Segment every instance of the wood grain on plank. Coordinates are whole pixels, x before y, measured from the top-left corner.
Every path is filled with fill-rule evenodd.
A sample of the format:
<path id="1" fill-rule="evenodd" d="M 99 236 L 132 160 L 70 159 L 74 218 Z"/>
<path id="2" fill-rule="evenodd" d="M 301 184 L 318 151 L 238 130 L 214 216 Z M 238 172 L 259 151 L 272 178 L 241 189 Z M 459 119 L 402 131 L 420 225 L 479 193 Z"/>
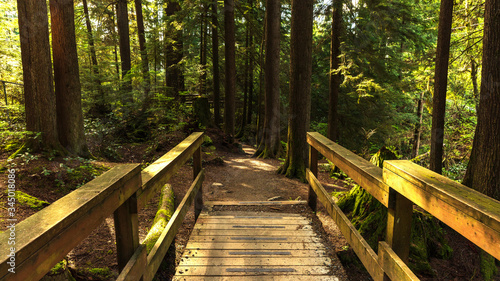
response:
<path id="1" fill-rule="evenodd" d="M 290 275 L 302 275 L 306 274 L 315 275 L 329 274 L 329 268 L 325 266 L 296 266 L 298 265 L 290 266 L 286 265 L 282 266 L 268 266 L 264 267 L 254 266 L 184 266 L 180 265 L 177 269 L 176 275 L 180 275 L 184 276 L 189 275 L 220 276 L 227 275 Z"/>
<path id="2" fill-rule="evenodd" d="M 245 243 L 239 242 L 234 243 L 206 242 L 190 242 L 186 245 L 186 249 L 228 249 L 235 250 L 233 249 L 242 250 L 266 250 L 270 249 L 281 250 L 294 250 L 317 249 L 324 249 L 324 246 L 320 243 L 305 243 L 307 242 L 299 243 L 276 242 L 274 243 L 261 243 L 260 241 L 252 243 L 250 242 Z"/>
<path id="3" fill-rule="evenodd" d="M 315 265 L 319 266 L 326 265 L 330 265 L 332 261 L 327 257 L 273 257 L 269 258 L 251 257 L 241 257 L 237 258 L 231 257 L 209 258 L 191 258 L 187 257 L 181 259 L 180 263 L 185 266 L 206 266 L 210 265 L 213 266 L 226 265 L 241 266 L 245 265 L 254 266 L 259 266 L 257 265 L 265 266 L 269 265 L 273 266 L 296 265 Z"/>
<path id="4" fill-rule="evenodd" d="M 324 156 L 331 161 L 358 184 L 366 190 L 385 206 L 388 207 L 388 198 L 389 187 L 383 180 L 382 169 L 343 147 L 330 140 L 319 133 L 315 132 L 307 132 L 307 139 L 308 143 Z"/>
<path id="5" fill-rule="evenodd" d="M 102 221 L 112 213 L 140 188 L 141 181 L 140 174 L 140 166 L 136 164 L 124 164 L 116 167 L 60 199 L 16 225 L 16 268 L 15 279 L 20 280 L 39 280 L 73 248 L 89 235 Z M 0 279 L 14 277 L 7 274 L 7 255 L 8 247 L 0 247 L 1 258 L 0 271 Z M 9 232 L 0 233 L 0 241 L 8 241 Z"/>
<path id="6" fill-rule="evenodd" d="M 379 263 L 383 268 L 385 273 L 391 280 L 406 281 L 416 281 L 420 280 L 399 257 L 391 248 L 386 242 L 380 241 L 378 249 L 379 249 L 378 253 Z"/>
<path id="7" fill-rule="evenodd" d="M 500 259 L 500 202 L 465 186 L 408 161 L 397 160 L 384 162 L 384 180 L 395 190 L 428 212 L 498 259 Z"/>
<path id="8" fill-rule="evenodd" d="M 188 249 L 183 253 L 182 257 L 212 257 L 210 258 L 219 257 L 232 257 L 237 258 L 246 256 L 261 257 L 265 258 L 276 257 L 323 257 L 327 256 L 326 251 L 318 249 L 304 250 L 299 250 L 289 251 L 285 249 L 279 250 L 261 250 L 263 251 L 249 250 L 202 250 Z"/>

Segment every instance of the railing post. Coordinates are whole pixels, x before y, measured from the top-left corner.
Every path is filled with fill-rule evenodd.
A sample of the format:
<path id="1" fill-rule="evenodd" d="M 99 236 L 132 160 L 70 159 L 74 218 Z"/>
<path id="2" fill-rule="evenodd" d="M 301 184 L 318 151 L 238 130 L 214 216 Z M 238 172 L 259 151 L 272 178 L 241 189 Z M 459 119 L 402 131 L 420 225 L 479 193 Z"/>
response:
<path id="1" fill-rule="evenodd" d="M 201 147 L 200 145 L 195 151 L 193 154 L 193 180 L 194 178 L 195 180 L 202 168 Z M 194 201 L 195 214 L 195 218 L 197 219 L 203 207 L 203 191 L 201 186 L 196 196 Z"/>
<path id="2" fill-rule="evenodd" d="M 317 177 L 318 173 L 318 152 L 313 146 L 309 145 L 309 163 L 308 165 L 311 172 Z M 317 208 L 317 195 L 309 183 L 308 200 L 308 204 L 313 211 L 316 212 Z"/>
<path id="3" fill-rule="evenodd" d="M 114 220 L 116 237 L 117 257 L 119 271 L 121 272 L 135 252 L 139 245 L 138 224 L 137 192 L 135 193 L 118 208 L 114 213 Z"/>
<path id="4" fill-rule="evenodd" d="M 388 214 L 386 238 L 386 242 L 401 259 L 401 260 L 407 264 L 408 260 L 410 247 L 411 231 L 413 208 L 413 202 L 408 199 L 391 188 L 389 189 L 389 199 Z M 390 280 L 388 276 L 385 273 L 383 281 Z"/>

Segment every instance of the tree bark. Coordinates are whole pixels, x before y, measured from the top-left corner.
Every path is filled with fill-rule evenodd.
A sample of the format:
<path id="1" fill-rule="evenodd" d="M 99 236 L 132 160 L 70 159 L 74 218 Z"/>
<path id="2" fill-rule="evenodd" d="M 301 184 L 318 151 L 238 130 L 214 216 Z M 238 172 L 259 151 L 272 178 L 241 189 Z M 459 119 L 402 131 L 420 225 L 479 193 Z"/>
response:
<path id="1" fill-rule="evenodd" d="M 123 106 L 127 106 L 127 104 L 133 103 L 132 88 L 131 80 L 127 77 L 127 75 L 131 69 L 131 52 L 130 48 L 129 27 L 127 4 L 127 0 L 118 0 L 116 5 L 117 21 L 118 30 L 119 36 L 119 45 L 121 61 L 122 79 L 122 96 Z"/>
<path id="2" fill-rule="evenodd" d="M 438 31 L 438 37 L 436 57 L 435 77 L 432 119 L 431 140 L 430 169 L 440 174 L 442 173 L 443 148 L 444 138 L 444 129 L 446 105 L 447 77 L 448 73 L 449 54 L 452 22 L 453 6 L 453 0 L 441 0 L 440 13 Z"/>
<path id="3" fill-rule="evenodd" d="M 81 89 L 75 33 L 74 14 L 74 9 L 73 0 L 50 0 L 53 57 L 55 84 L 56 106 L 58 135 L 60 143 L 70 152 L 80 156 L 86 157 L 90 156 L 85 137 L 84 130 L 84 124 L 81 100 Z"/>
<path id="4" fill-rule="evenodd" d="M 201 37 L 200 56 L 201 73 L 200 74 L 200 90 L 199 92 L 200 96 L 205 97 L 207 93 L 207 88 L 206 84 L 207 76 L 207 38 L 208 34 L 207 30 L 208 24 L 207 17 L 208 7 L 205 3 L 200 7 L 201 11 L 201 28 L 200 33 Z"/>
<path id="5" fill-rule="evenodd" d="M 173 29 L 171 32 L 168 28 L 172 29 L 175 25 L 171 24 L 177 21 L 175 17 L 181 9 L 180 4 L 175 0 L 168 0 L 165 13 L 168 18 L 166 26 L 168 27 L 164 36 L 165 38 L 165 46 L 166 68 L 165 75 L 167 91 L 167 95 L 176 99 L 179 99 L 179 94 L 184 88 L 183 76 L 180 64 L 183 57 L 183 51 L 182 30 Z"/>
<path id="6" fill-rule="evenodd" d="M 144 96 L 144 100 L 142 108 L 144 112 L 148 108 L 151 101 L 150 95 L 151 85 L 151 78 L 149 72 L 149 60 L 146 47 L 145 31 L 144 24 L 142 6 L 142 0 L 135 0 L 135 4 L 137 20 L 138 37 L 139 43 L 139 47 L 141 55 L 141 63 L 143 78 Z"/>
<path id="7" fill-rule="evenodd" d="M 333 6 L 332 21 L 331 47 L 330 54 L 329 92 L 329 107 L 328 120 L 327 137 L 333 141 L 337 141 L 339 136 L 338 115 L 337 109 L 338 105 L 338 99 L 341 82 L 341 74 L 338 70 L 340 63 L 340 36 L 342 28 L 341 24 L 342 22 L 342 0 L 334 0 Z"/>
<path id="8" fill-rule="evenodd" d="M 418 120 L 415 124 L 414 136 L 413 143 L 412 153 L 411 157 L 412 159 L 418 156 L 420 145 L 421 129 L 423 113 L 423 105 L 424 91 L 422 91 L 419 99 L 417 103 L 417 120 Z"/>
<path id="9" fill-rule="evenodd" d="M 234 9 L 234 0 L 225 0 L 224 3 L 225 36 L 225 92 L 224 117 L 224 132 L 228 135 L 232 137 L 234 134 L 235 121 L 234 123 L 235 111 L 236 79 L 235 41 L 235 32 Z"/>
<path id="10" fill-rule="evenodd" d="M 500 72 L 500 33 L 497 31 L 500 30 L 500 0 L 486 0 L 485 7 L 483 47 L 482 67 L 478 118 L 477 123 L 471 156 L 463 182 L 463 184 L 468 186 L 493 198 L 500 200 L 500 154 Z"/>
<path id="11" fill-rule="evenodd" d="M 218 20 L 217 16 L 218 12 L 217 11 L 218 1 L 214 0 L 211 5 L 212 5 L 212 54 L 213 76 L 213 98 L 214 114 L 214 118 L 215 126 L 219 127 L 221 122 L 220 109 L 220 91 L 219 56 L 219 52 L 218 47 L 219 49 L 218 34 Z"/>
<path id="12" fill-rule="evenodd" d="M 246 55 L 245 55 L 244 78 L 244 95 L 243 110 L 241 120 L 240 130 L 238 134 L 237 133 L 237 138 L 241 138 L 244 134 L 247 123 L 247 115 L 248 97 L 248 93 L 250 80 L 249 75 L 250 72 L 249 67 L 249 57 L 250 53 L 249 46 L 249 36 L 250 38 L 249 31 L 249 22 L 247 21 L 246 37 L 245 42 Z"/>
<path id="13" fill-rule="evenodd" d="M 25 102 L 26 124 L 26 130 L 36 133 L 41 133 L 41 136 L 27 145 L 34 151 L 43 150 L 53 150 L 62 151 L 63 149 L 58 138 L 58 134 L 56 122 L 56 99 L 54 91 L 49 38 L 47 7 L 46 1 L 32 0 L 17 0 L 22 63 L 23 67 L 23 78 Z"/>
<path id="14" fill-rule="evenodd" d="M 281 153 L 280 130 L 280 109 L 279 96 L 280 92 L 279 85 L 280 53 L 280 0 L 267 0 L 266 5 L 265 50 L 265 60 L 264 73 L 265 77 L 264 118 L 262 137 L 260 144 L 255 154 L 256 156 L 264 158 L 272 158 L 277 157 Z"/>
<path id="15" fill-rule="evenodd" d="M 289 107 L 287 149 L 287 156 L 284 165 L 277 171 L 291 178 L 298 178 L 305 181 L 305 169 L 307 165 L 308 155 L 306 134 L 309 127 L 310 115 L 311 93 L 312 57 L 313 10 L 313 6 L 314 0 L 292 0 L 291 34 L 290 77 Z"/>
<path id="16" fill-rule="evenodd" d="M 99 116 L 103 116 L 110 111 L 110 110 L 106 104 L 106 100 L 105 93 L 102 87 L 102 83 L 98 64 L 93 35 L 91 22 L 89 13 L 87 0 L 83 0 L 84 13 L 87 31 L 88 42 L 90 50 L 93 80 L 97 86 L 97 91 L 98 95 L 95 99 L 94 108 L 90 111 Z"/>

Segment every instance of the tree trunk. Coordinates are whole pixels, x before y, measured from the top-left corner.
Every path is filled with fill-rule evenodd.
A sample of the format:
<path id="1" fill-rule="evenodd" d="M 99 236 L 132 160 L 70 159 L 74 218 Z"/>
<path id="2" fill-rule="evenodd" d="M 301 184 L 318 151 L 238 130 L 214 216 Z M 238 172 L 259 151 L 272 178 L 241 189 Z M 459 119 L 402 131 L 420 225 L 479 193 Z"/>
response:
<path id="1" fill-rule="evenodd" d="M 119 41 L 121 62 L 122 78 L 122 101 L 125 108 L 129 104 L 133 103 L 132 88 L 131 80 L 127 77 L 127 75 L 131 69 L 131 52 L 130 48 L 129 27 L 127 4 L 127 0 L 118 0 L 116 5 L 117 21 L 118 30 L 119 36 Z"/>
<path id="2" fill-rule="evenodd" d="M 32 0 L 17 0 L 22 64 L 23 66 L 23 78 L 25 103 L 26 123 L 26 130 L 36 133 L 41 133 L 41 136 L 27 145 L 34 151 L 43 150 L 55 150 L 62 151 L 63 149 L 58 138 L 58 134 L 56 122 L 56 99 L 53 87 L 53 78 L 51 60 L 48 23 L 47 6 L 46 1 Z"/>
<path id="3" fill-rule="evenodd" d="M 500 0 L 487 0 L 485 6 L 483 49 L 482 66 L 479 108 L 478 117 L 473 146 L 470 159 L 464 179 L 463 184 L 468 186 L 493 198 L 500 200 L 500 163 L 500 86 L 498 81 L 500 81 L 500 33 L 497 32 L 500 30 Z"/>
<path id="4" fill-rule="evenodd" d="M 53 57 L 55 84 L 56 103 L 58 135 L 60 143 L 70 152 L 80 156 L 86 157 L 90 156 L 85 137 L 83 116 L 81 100 L 81 86 L 80 82 L 77 50 L 75 34 L 74 11 L 73 0 L 50 0 Z"/>
<path id="5" fill-rule="evenodd" d="M 179 99 L 180 91 L 184 90 L 183 79 L 180 63 L 183 57 L 183 51 L 182 30 L 173 29 L 173 31 L 167 30 L 165 36 L 165 44 L 166 48 L 165 52 L 166 62 L 166 68 L 165 75 L 167 91 L 167 95 L 176 99 Z M 169 0 L 165 12 L 168 18 L 166 26 L 172 28 L 172 23 L 177 20 L 175 17 L 181 9 L 180 4 L 174 0 Z"/>
<path id="6" fill-rule="evenodd" d="M 249 32 L 250 25 L 248 20 L 247 22 L 247 26 L 245 44 L 246 53 L 245 58 L 244 82 L 244 95 L 243 110 L 242 114 L 240 130 L 238 134 L 237 135 L 238 138 L 241 138 L 244 134 L 247 123 L 247 116 L 248 96 L 248 92 L 250 80 L 249 75 L 249 52 L 250 54 L 249 47 Z"/>
<path id="7" fill-rule="evenodd" d="M 151 101 L 150 94 L 151 84 L 151 80 L 149 72 L 149 60 L 146 48 L 146 44 L 144 23 L 142 9 L 142 0 L 135 0 L 135 4 L 137 19 L 138 38 L 139 42 L 139 47 L 141 55 L 141 62 L 143 78 L 144 94 L 144 100 L 142 108 L 143 112 L 148 108 Z"/>
<path id="8" fill-rule="evenodd" d="M 220 109 L 220 91 L 219 56 L 218 47 L 219 49 L 218 34 L 218 20 L 217 16 L 218 12 L 217 11 L 218 1 L 214 0 L 212 3 L 212 53 L 213 75 L 213 84 L 214 90 L 213 88 L 214 118 L 215 126 L 219 127 L 221 122 Z"/>
<path id="9" fill-rule="evenodd" d="M 224 132 L 228 135 L 232 137 L 234 134 L 235 101 L 236 89 L 236 72 L 235 49 L 235 32 L 234 9 L 234 0 L 225 0 L 224 3 L 225 36 L 225 93 L 224 116 Z"/>
<path id="10" fill-rule="evenodd" d="M 260 45 L 259 64 L 259 90 L 257 98 L 257 109 L 256 132 L 256 143 L 259 144 L 262 139 L 264 128 L 263 122 L 264 124 L 263 117 L 263 102 L 264 80 L 265 80 L 264 75 L 264 48 L 266 40 L 265 39 L 267 32 L 266 33 L 267 27 L 267 16 L 265 16 L 264 22 L 265 22 L 264 26 L 264 30 L 262 38 Z"/>
<path id="11" fill-rule="evenodd" d="M 424 91 L 422 91 L 419 99 L 417 103 L 417 120 L 418 120 L 415 124 L 414 136 L 413 143 L 412 155 L 411 156 L 412 159 L 418 156 L 420 145 L 421 127 L 422 123 L 423 111 L 423 107 Z"/>
<path id="12" fill-rule="evenodd" d="M 208 10 L 206 4 L 204 4 L 200 7 L 201 11 L 201 29 L 200 33 L 201 37 L 200 56 L 201 73 L 200 74 L 200 90 L 199 92 L 200 96 L 205 97 L 206 95 L 207 66 L 207 23 L 208 23 L 207 18 L 207 12 Z"/>
<path id="13" fill-rule="evenodd" d="M 312 56 L 313 9 L 313 6 L 314 0 L 292 0 L 291 34 L 290 77 L 289 108 L 287 150 L 287 156 L 284 165 L 277 171 L 291 178 L 298 178 L 305 181 L 305 169 L 307 165 L 308 155 L 306 136 L 307 130 L 309 129 L 311 94 Z"/>
<path id="14" fill-rule="evenodd" d="M 340 38 L 342 27 L 341 25 L 342 21 L 342 0 L 334 0 L 333 6 L 332 21 L 331 48 L 330 55 L 329 92 L 329 105 L 327 137 L 333 141 L 337 141 L 339 136 L 338 115 L 337 109 L 338 105 L 338 99 L 341 81 L 341 74 L 338 70 L 340 63 Z"/>
<path id="15" fill-rule="evenodd" d="M 85 17 L 87 32 L 88 42 L 90 51 L 91 59 L 91 66 L 93 78 L 97 86 L 98 96 L 94 100 L 94 108 L 90 110 L 98 116 L 103 116 L 110 111 L 106 104 L 106 100 L 105 93 L 102 87 L 102 85 L 95 47 L 94 40 L 90 18 L 87 0 L 83 0 L 84 15 Z"/>
<path id="16" fill-rule="evenodd" d="M 449 54 L 452 21 L 453 7 L 453 0 L 441 0 L 440 13 L 438 31 L 438 37 L 436 58 L 433 105 L 432 119 L 431 140 L 430 169 L 440 174 L 442 173 L 443 146 L 444 138 L 444 129 L 446 105 L 446 97 Z"/>
<path id="17" fill-rule="evenodd" d="M 279 96 L 280 92 L 279 85 L 280 53 L 280 1 L 276 0 L 268 0 L 266 4 L 265 51 L 265 99 L 265 105 L 263 129 L 261 141 L 255 155 L 259 157 L 268 158 L 278 157 L 281 152 L 280 131 L 280 109 Z"/>

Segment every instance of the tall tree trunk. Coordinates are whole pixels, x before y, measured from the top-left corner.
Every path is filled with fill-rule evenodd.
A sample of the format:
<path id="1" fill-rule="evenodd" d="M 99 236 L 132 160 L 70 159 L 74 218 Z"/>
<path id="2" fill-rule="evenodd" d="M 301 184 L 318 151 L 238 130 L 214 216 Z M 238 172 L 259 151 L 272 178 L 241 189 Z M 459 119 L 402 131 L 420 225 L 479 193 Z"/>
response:
<path id="1" fill-rule="evenodd" d="M 50 0 L 51 25 L 55 86 L 56 103 L 58 138 L 61 144 L 70 152 L 80 156 L 86 157 L 90 156 L 85 137 L 83 115 L 81 101 L 81 86 L 79 76 L 79 70 L 75 32 L 73 0 Z"/>
<path id="2" fill-rule="evenodd" d="M 330 54 L 329 94 L 329 105 L 327 137 L 333 141 L 337 141 L 339 136 L 338 132 L 339 128 L 338 123 L 338 115 L 337 111 L 338 103 L 338 99 L 341 82 L 341 74 L 338 70 L 340 63 L 340 36 L 342 28 L 341 24 L 342 22 L 342 0 L 334 0 L 333 6 L 332 21 L 331 47 Z"/>
<path id="3" fill-rule="evenodd" d="M 424 91 L 422 91 L 420 95 L 420 97 L 417 103 L 417 121 L 415 124 L 414 136 L 413 143 L 412 153 L 411 157 L 414 158 L 418 155 L 420 147 L 421 128 L 423 116 L 423 107 Z"/>
<path id="4" fill-rule="evenodd" d="M 224 0 L 224 9 L 225 31 L 225 93 L 224 116 L 224 132 L 232 137 L 234 134 L 235 101 L 236 89 L 236 71 L 235 48 L 235 32 L 234 9 L 234 0 Z"/>
<path id="5" fill-rule="evenodd" d="M 263 107 L 263 96 L 264 96 L 263 92 L 265 87 L 264 82 L 265 79 L 264 72 L 265 65 L 264 60 L 264 51 L 266 39 L 267 29 L 267 14 L 264 19 L 264 29 L 262 39 L 260 44 L 259 65 L 259 90 L 257 98 L 257 104 L 256 135 L 256 143 L 260 143 L 262 139 L 263 135 L 264 128 Z"/>
<path id="6" fill-rule="evenodd" d="M 430 169 L 440 174 L 442 173 L 443 148 L 444 138 L 444 129 L 446 105 L 446 97 L 449 54 L 452 21 L 453 7 L 453 0 L 441 0 L 440 13 L 438 31 L 438 37 L 436 59 L 433 103 L 432 118 L 431 140 L 430 163 Z"/>
<path id="7" fill-rule="evenodd" d="M 254 81 L 254 40 L 253 35 L 250 30 L 250 39 L 249 37 L 250 42 L 248 55 L 249 57 L 249 64 L 248 85 L 248 104 L 247 119 L 246 117 L 247 124 L 251 124 L 252 120 L 253 110 L 253 103 Z M 253 1 L 251 0 L 250 4 L 253 11 Z"/>
<path id="8" fill-rule="evenodd" d="M 207 30 L 207 14 L 208 10 L 206 4 L 204 4 L 200 7 L 201 11 L 201 28 L 200 33 L 201 37 L 200 54 L 200 63 L 201 67 L 200 82 L 200 89 L 199 93 L 202 97 L 206 96 L 207 89 L 206 85 L 207 73 L 207 35 L 208 37 Z"/>
<path id="9" fill-rule="evenodd" d="M 132 88 L 131 80 L 127 77 L 127 75 L 131 69 L 131 52 L 130 48 L 129 27 L 127 4 L 127 0 L 118 0 L 116 5 L 117 21 L 118 30 L 119 36 L 119 41 L 121 62 L 122 78 L 122 96 L 123 106 L 127 106 L 127 104 L 133 103 Z"/>
<path id="10" fill-rule="evenodd" d="M 135 0 L 135 4 L 137 20 L 138 35 L 139 45 L 141 56 L 141 62 L 143 78 L 144 94 L 144 101 L 142 107 L 143 111 L 146 110 L 150 103 L 151 78 L 149 72 L 149 60 L 146 47 L 145 31 L 144 24 L 142 8 L 142 0 Z"/>
<path id="11" fill-rule="evenodd" d="M 265 60 L 265 102 L 264 107 L 265 107 L 263 128 L 262 137 L 260 144 L 255 154 L 256 156 L 266 158 L 272 158 L 277 157 L 281 153 L 280 128 L 279 78 L 280 60 L 280 0 L 268 0 L 266 3 Z"/>
<path id="12" fill-rule="evenodd" d="M 214 113 L 214 121 L 216 126 L 219 127 L 221 122 L 220 109 L 220 89 L 219 60 L 219 52 L 218 47 L 219 49 L 218 34 L 218 25 L 219 27 L 217 15 L 218 14 L 217 10 L 218 2 L 217 0 L 213 0 L 212 4 L 212 54 L 213 76 L 213 85 L 214 89 L 213 91 Z"/>
<path id="13" fill-rule="evenodd" d="M 468 186 L 500 201 L 500 114 L 500 83 L 500 42 L 500 13 L 500 0 L 486 0 L 485 6 L 483 49 L 482 66 L 479 108 L 478 117 L 473 146 L 470 159 L 464 179 L 463 184 Z"/>
<path id="14" fill-rule="evenodd" d="M 249 45 L 250 29 L 249 31 L 250 25 L 248 20 L 247 22 L 247 26 L 245 44 L 246 56 L 245 54 L 244 85 L 244 96 L 243 109 L 241 121 L 240 130 L 237 136 L 239 138 L 243 136 L 244 134 L 247 123 L 247 117 L 248 95 L 249 85 L 250 81 L 249 74 L 250 73 L 249 68 L 249 60 L 250 50 Z"/>
<path id="15" fill-rule="evenodd" d="M 183 57 L 183 51 L 182 30 L 178 30 L 172 27 L 178 24 L 171 24 L 177 21 L 176 17 L 181 9 L 180 4 L 175 0 L 168 0 L 165 13 L 168 18 L 166 24 L 167 28 L 165 36 L 165 42 L 166 48 L 165 52 L 166 62 L 166 68 L 165 75 L 167 91 L 167 95 L 176 98 L 174 99 L 179 99 L 180 91 L 184 90 L 183 79 L 183 75 L 179 64 Z"/>
<path id="16" fill-rule="evenodd" d="M 287 147 L 287 156 L 284 165 L 280 167 L 279 172 L 284 174 L 288 177 L 299 178 L 305 181 L 305 170 L 308 157 L 306 134 L 309 127 L 310 114 L 311 94 L 312 56 L 313 9 L 314 0 L 292 0 L 291 35 L 290 77 L 289 108 Z"/>
<path id="17" fill-rule="evenodd" d="M 33 151 L 42 150 L 63 150 L 59 140 L 56 122 L 56 99 L 53 87 L 53 78 L 51 60 L 49 37 L 47 6 L 46 1 L 32 0 L 17 0 L 22 64 L 23 66 L 23 78 L 25 103 L 26 123 L 26 130 L 37 133 L 41 133 L 40 138 L 28 144 Z"/>
<path id="18" fill-rule="evenodd" d="M 91 59 L 91 67 L 93 78 L 97 87 L 98 96 L 95 98 L 95 102 L 93 110 L 98 116 L 102 116 L 109 112 L 109 108 L 106 104 L 106 100 L 105 93 L 102 87 L 102 83 L 98 64 L 93 35 L 88 6 L 87 0 L 83 0 L 84 15 L 85 17 L 87 32 L 88 42 L 90 51 Z"/>

